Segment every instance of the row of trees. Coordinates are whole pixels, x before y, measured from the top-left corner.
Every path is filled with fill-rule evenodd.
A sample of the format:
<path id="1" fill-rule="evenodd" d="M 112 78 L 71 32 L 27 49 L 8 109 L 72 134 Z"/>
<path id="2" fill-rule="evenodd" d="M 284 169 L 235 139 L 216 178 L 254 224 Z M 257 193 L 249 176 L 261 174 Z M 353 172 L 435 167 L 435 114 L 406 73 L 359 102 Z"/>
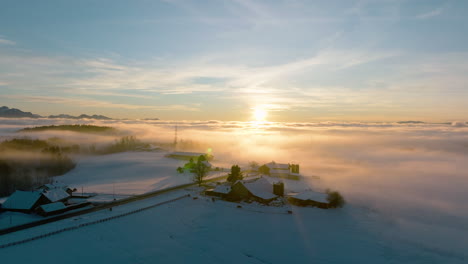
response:
<path id="1" fill-rule="evenodd" d="M 116 129 L 112 127 L 103 126 L 87 125 L 83 125 L 77 124 L 79 125 L 59 125 L 41 126 L 21 129 L 20 132 L 31 132 L 52 131 L 69 131 L 85 133 L 100 133 L 107 132 L 105 133 L 113 132 L 117 132 L 117 129 Z"/>
<path id="2" fill-rule="evenodd" d="M 13 139 L 0 143 L 0 196 L 5 196 L 11 194 L 16 189 L 29 190 L 50 181 L 50 177 L 61 175 L 69 171 L 76 166 L 72 159 L 68 157 L 61 147 L 51 145 L 46 141 L 35 139 L 30 139 L 24 138 L 22 139 Z"/>

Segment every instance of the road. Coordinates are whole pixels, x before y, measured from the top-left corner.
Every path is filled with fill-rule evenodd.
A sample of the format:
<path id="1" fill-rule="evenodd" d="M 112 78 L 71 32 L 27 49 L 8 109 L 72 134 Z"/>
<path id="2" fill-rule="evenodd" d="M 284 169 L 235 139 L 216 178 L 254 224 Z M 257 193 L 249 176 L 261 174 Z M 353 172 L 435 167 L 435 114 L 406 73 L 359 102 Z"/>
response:
<path id="1" fill-rule="evenodd" d="M 198 184 L 192 183 L 184 184 L 164 189 L 146 193 L 111 202 L 96 206 L 91 208 L 65 214 L 55 216 L 45 219 L 16 226 L 0 230 L 0 236 L 3 235 L 14 232 L 34 227 L 54 222 L 69 218 L 86 214 L 114 207 L 141 200 L 146 199 L 166 193 L 173 191 L 195 186 Z M 214 182 L 226 179 L 228 176 L 218 176 L 220 177 L 211 178 L 203 182 L 205 183 Z"/>

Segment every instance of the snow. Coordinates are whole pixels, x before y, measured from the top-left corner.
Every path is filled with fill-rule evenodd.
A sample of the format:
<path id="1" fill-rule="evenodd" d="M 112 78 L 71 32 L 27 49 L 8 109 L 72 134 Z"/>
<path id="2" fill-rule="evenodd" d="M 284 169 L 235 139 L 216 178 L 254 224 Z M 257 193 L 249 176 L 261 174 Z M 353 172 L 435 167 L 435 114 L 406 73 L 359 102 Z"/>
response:
<path id="1" fill-rule="evenodd" d="M 44 219 L 42 218 L 44 217 L 34 214 L 28 214 L 17 212 L 12 212 L 8 211 L 6 212 L 0 213 L 0 229 L 8 228 L 14 226 L 23 224 L 36 221 Z"/>
<path id="2" fill-rule="evenodd" d="M 62 189 L 60 188 L 54 188 L 43 192 L 43 195 L 48 198 L 51 202 L 55 202 L 60 201 L 69 197 L 70 195 Z"/>
<path id="3" fill-rule="evenodd" d="M 327 196 L 327 194 L 325 193 L 321 193 L 310 190 L 308 190 L 303 192 L 302 192 L 293 196 L 294 198 L 302 200 L 311 200 L 324 203 L 328 203 Z"/>
<path id="4" fill-rule="evenodd" d="M 262 177 L 252 182 L 244 182 L 244 185 L 253 195 L 261 198 L 267 200 L 277 197 L 273 192 L 273 187 L 271 183 L 267 180 Z"/>
<path id="5" fill-rule="evenodd" d="M 177 173 L 176 168 L 183 165 L 187 162 L 185 161 L 164 157 L 168 153 L 160 152 L 127 152 L 109 155 L 88 157 L 80 159 L 76 168 L 63 176 L 55 177 L 54 181 L 67 185 L 72 188 L 76 188 L 78 195 L 81 191 L 105 194 L 130 195 L 139 194 L 193 182 L 191 173 Z M 207 178 L 223 175 L 223 172 L 210 172 Z"/>
<path id="6" fill-rule="evenodd" d="M 37 202 L 37 200 L 41 197 L 42 193 L 38 191 L 22 191 L 16 190 L 2 205 L 3 208 L 12 209 L 27 210 L 31 209 L 33 205 Z"/>
<path id="7" fill-rule="evenodd" d="M 215 187 L 213 191 L 217 193 L 219 193 L 228 194 L 231 190 L 231 186 L 226 184 L 221 184 L 223 185 L 217 185 L 219 186 Z"/>
<path id="8" fill-rule="evenodd" d="M 56 202 L 54 203 L 53 203 L 42 205 L 39 207 L 45 212 L 51 212 L 64 209 L 67 207 L 61 202 Z"/>
<path id="9" fill-rule="evenodd" d="M 387 264 L 394 263 L 448 263 L 459 264 L 466 263 L 468 254 L 430 248 L 385 236 L 382 232 L 388 229 L 389 225 L 364 208 L 350 206 L 335 210 L 323 210 L 315 208 L 287 207 L 275 208 L 252 204 L 237 208 L 237 204 L 200 197 L 196 200 L 186 198 L 141 212 L 106 222 L 88 226 L 0 250 L 2 257 L 2 263 L 33 263 L 38 261 L 38 256 L 49 263 L 62 262 L 65 256 L 69 264 L 80 263 L 177 263 L 282 263 L 363 263 Z M 182 190 L 142 201 L 113 208 L 113 211 L 105 210 L 0 237 L 0 244 L 11 242 L 123 213 L 180 196 L 186 192 Z M 292 210 L 294 214 L 287 214 L 285 210 Z M 64 254 L 58 257 L 57 252 Z"/>

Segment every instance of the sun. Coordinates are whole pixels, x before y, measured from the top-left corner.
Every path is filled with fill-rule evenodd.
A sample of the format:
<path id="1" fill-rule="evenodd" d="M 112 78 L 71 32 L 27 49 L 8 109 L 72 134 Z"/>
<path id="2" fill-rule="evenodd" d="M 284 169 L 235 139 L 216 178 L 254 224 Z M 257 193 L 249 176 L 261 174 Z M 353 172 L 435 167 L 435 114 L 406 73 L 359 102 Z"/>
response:
<path id="1" fill-rule="evenodd" d="M 267 111 L 263 109 L 257 108 L 255 110 L 254 108 L 253 116 L 256 122 L 257 121 L 265 121 L 265 120 L 267 116 Z"/>

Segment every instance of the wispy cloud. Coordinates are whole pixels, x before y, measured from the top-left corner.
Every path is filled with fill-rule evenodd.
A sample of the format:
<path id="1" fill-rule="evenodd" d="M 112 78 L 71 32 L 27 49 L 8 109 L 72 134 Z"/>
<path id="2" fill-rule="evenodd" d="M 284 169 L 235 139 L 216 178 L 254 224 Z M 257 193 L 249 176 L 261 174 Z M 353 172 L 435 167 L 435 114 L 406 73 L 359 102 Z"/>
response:
<path id="1" fill-rule="evenodd" d="M 428 12 L 422 13 L 416 16 L 416 19 L 420 19 L 422 20 L 427 19 L 438 16 L 444 11 L 444 9 L 443 7 L 439 7 L 439 8 L 432 10 Z"/>
<path id="2" fill-rule="evenodd" d="M 114 103 L 100 100 L 96 100 L 85 98 L 60 97 L 52 96 L 34 96 L 12 95 L 7 95 L 3 97 L 13 99 L 20 100 L 23 102 L 27 102 L 44 103 L 51 104 L 70 105 L 84 107 L 113 108 L 112 109 L 144 110 L 169 111 L 179 110 L 188 111 L 200 111 L 196 104 L 188 105 L 183 105 L 173 104 L 156 106 L 150 105 L 140 105 L 126 104 Z"/>
<path id="3" fill-rule="evenodd" d="M 16 43 L 14 41 L 7 39 L 0 35 L 0 45 L 15 45 Z"/>

